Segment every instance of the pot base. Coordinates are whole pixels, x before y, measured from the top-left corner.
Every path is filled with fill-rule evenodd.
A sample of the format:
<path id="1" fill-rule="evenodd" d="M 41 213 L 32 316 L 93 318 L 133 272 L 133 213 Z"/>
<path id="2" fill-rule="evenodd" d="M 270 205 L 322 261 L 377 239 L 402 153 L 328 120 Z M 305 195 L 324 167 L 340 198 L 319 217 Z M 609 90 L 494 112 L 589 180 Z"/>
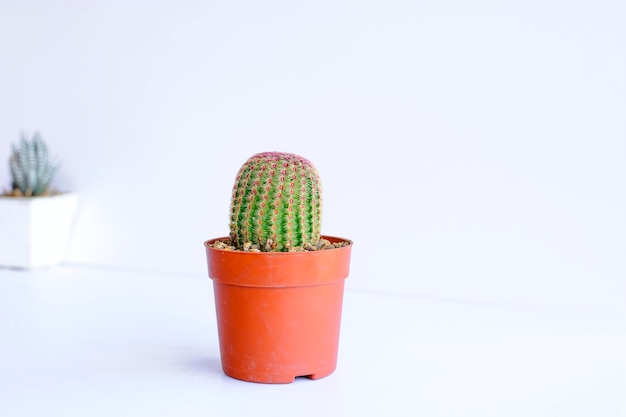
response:
<path id="1" fill-rule="evenodd" d="M 297 377 L 304 377 L 315 380 L 323 378 L 331 374 L 335 371 L 336 367 L 316 371 L 316 372 L 305 374 L 283 373 L 283 374 L 275 372 L 269 373 L 250 372 L 236 369 L 223 365 L 222 368 L 225 374 L 233 378 L 244 381 L 250 382 L 272 384 L 288 384 L 294 382 Z"/>

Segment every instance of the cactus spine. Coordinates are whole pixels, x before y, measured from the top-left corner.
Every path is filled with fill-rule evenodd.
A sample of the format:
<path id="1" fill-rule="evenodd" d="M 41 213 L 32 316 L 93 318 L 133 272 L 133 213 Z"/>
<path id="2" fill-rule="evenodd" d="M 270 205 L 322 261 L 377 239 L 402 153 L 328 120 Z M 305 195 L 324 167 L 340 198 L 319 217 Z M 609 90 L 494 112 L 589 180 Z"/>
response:
<path id="1" fill-rule="evenodd" d="M 320 240 L 322 205 L 320 179 L 316 169 L 310 161 L 298 155 L 278 152 L 264 152 L 252 156 L 246 161 L 237 174 L 232 196 L 230 218 L 230 231 L 231 245 L 241 250 L 246 250 L 252 245 L 262 251 L 290 251 L 306 249 L 317 245 Z"/>
<path id="2" fill-rule="evenodd" d="M 15 193 L 19 192 L 24 196 L 39 196 L 47 193 L 51 182 L 59 166 L 58 164 L 50 161 L 48 149 L 46 144 L 39 133 L 35 133 L 30 141 L 22 134 L 19 144 L 13 144 L 10 159 L 10 168 L 12 179 L 12 187 Z"/>

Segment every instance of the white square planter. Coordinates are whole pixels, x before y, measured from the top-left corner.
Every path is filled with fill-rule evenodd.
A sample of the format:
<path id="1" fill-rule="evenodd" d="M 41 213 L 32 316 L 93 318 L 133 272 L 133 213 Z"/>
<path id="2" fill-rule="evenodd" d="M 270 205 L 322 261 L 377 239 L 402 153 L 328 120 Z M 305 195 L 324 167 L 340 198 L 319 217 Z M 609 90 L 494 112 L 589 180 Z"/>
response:
<path id="1" fill-rule="evenodd" d="M 0 197 L 0 266 L 29 269 L 56 265 L 64 259 L 67 249 L 78 204 L 78 196 L 75 192 L 57 195 L 26 198 L 22 197 Z"/>

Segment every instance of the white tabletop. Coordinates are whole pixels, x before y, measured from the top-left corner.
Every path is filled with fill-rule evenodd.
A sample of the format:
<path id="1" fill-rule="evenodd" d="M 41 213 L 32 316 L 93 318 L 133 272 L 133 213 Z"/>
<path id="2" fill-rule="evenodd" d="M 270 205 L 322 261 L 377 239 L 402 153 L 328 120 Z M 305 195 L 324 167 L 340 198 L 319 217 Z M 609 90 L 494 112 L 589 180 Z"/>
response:
<path id="1" fill-rule="evenodd" d="M 68 266 L 36 271 L 0 270 L 0 416 L 93 416 L 359 416 L 580 416 L 626 416 L 626 321 L 623 316 L 601 313 L 375 293 L 346 290 L 338 366 L 334 374 L 317 381 L 301 378 L 288 385 L 268 385 L 243 382 L 227 377 L 221 372 L 211 280 L 206 276 L 186 276 Z"/>

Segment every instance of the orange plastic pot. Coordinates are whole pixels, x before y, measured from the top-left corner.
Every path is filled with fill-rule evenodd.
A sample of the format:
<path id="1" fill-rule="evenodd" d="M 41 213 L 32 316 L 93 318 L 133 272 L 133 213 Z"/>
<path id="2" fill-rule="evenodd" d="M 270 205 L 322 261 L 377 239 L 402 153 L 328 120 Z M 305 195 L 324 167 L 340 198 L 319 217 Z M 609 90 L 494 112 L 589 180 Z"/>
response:
<path id="1" fill-rule="evenodd" d="M 348 275 L 352 243 L 340 248 L 308 252 L 246 252 L 211 248 L 210 244 L 227 238 L 218 238 L 205 242 L 209 275 L 213 280 L 222 367 L 226 374 L 236 379 L 264 383 L 289 383 L 299 376 L 319 379 L 332 373 L 336 368 L 344 287 L 344 282 Z M 346 239 L 323 236 L 332 242 L 349 241 Z"/>

